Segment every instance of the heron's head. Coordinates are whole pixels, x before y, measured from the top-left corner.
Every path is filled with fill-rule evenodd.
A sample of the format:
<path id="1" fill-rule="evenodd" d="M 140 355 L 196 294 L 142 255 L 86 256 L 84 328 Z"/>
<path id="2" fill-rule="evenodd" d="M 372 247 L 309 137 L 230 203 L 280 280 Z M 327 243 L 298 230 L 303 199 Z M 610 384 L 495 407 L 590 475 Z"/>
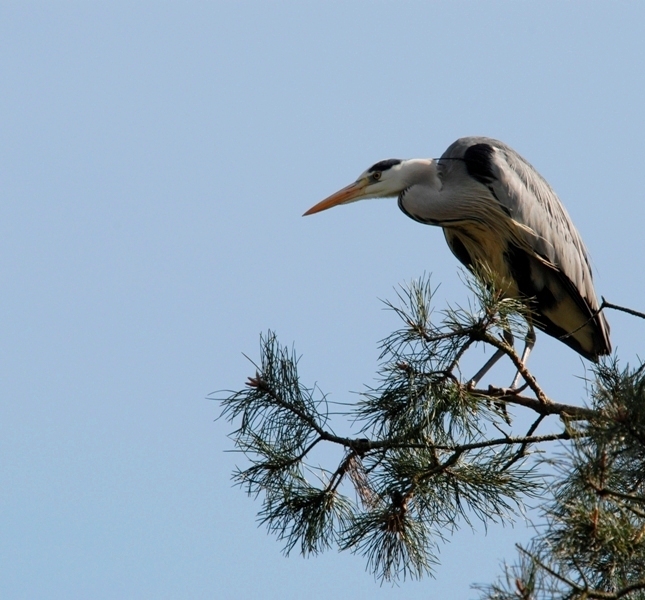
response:
<path id="1" fill-rule="evenodd" d="M 376 163 L 361 174 L 357 180 L 310 208 L 303 216 L 313 214 L 330 208 L 334 206 L 371 198 L 396 197 L 404 191 L 414 185 L 438 180 L 436 174 L 436 164 L 434 160 L 426 159 L 387 159 Z"/>

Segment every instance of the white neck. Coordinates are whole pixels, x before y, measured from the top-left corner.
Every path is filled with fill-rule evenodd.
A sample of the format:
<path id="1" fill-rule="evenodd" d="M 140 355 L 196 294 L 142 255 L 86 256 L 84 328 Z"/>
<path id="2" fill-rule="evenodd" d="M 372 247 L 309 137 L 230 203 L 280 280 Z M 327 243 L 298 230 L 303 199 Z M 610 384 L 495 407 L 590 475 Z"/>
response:
<path id="1" fill-rule="evenodd" d="M 403 160 L 400 165 L 394 168 L 396 172 L 396 177 L 401 185 L 401 189 L 409 188 L 417 185 L 434 189 L 438 191 L 441 189 L 442 185 L 438 175 L 438 171 L 437 162 L 433 159 L 423 159 L 418 158 Z"/>
<path id="2" fill-rule="evenodd" d="M 441 225 L 441 223 L 454 217 L 449 194 L 444 190 L 442 181 L 439 175 L 437 163 L 434 159 L 411 159 L 402 162 L 400 168 L 401 181 L 406 184 L 401 187 L 402 191 L 399 197 L 399 207 L 412 218 L 424 223 Z"/>

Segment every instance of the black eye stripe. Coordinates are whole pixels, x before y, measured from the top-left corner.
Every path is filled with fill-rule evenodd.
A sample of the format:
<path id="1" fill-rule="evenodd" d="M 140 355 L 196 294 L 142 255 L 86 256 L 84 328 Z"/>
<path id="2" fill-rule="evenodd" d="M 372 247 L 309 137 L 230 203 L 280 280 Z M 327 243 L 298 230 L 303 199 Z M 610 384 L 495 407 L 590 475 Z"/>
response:
<path id="1" fill-rule="evenodd" d="M 368 173 L 373 173 L 377 171 L 385 171 L 401 163 L 401 159 L 387 159 L 378 162 L 368 169 Z"/>

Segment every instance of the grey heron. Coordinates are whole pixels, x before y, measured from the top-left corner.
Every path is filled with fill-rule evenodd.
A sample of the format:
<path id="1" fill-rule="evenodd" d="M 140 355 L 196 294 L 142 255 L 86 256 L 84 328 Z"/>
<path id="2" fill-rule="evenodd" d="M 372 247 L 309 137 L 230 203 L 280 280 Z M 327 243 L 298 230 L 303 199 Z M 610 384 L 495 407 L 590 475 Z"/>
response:
<path id="1" fill-rule="evenodd" d="M 378 162 L 361 174 L 357 180 L 309 209 L 305 216 L 339 205 L 370 198 L 398 197 L 398 205 L 407 216 L 421 223 L 442 227 L 449 247 L 458 260 L 477 275 L 482 267 L 493 276 L 493 283 L 505 296 L 525 301 L 530 311 L 529 331 L 522 357 L 524 364 L 535 342 L 533 326 L 558 339 L 592 362 L 610 353 L 609 326 L 599 307 L 593 284 L 588 254 L 580 236 L 555 192 L 541 175 L 520 155 L 502 142 L 484 137 L 468 137 L 459 139 L 449 146 L 440 159 L 389 159 Z M 503 353 L 499 350 L 472 379 L 475 384 Z"/>

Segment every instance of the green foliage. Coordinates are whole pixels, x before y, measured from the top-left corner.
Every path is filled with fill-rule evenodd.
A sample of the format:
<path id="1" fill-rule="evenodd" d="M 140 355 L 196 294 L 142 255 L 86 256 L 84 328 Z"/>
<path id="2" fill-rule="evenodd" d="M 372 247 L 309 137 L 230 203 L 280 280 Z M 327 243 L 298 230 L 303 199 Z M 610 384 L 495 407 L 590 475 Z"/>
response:
<path id="1" fill-rule="evenodd" d="M 552 499 L 542 507 L 543 523 L 530 549 L 520 549 L 520 561 L 512 568 L 506 568 L 505 577 L 494 585 L 482 587 L 484 598 L 499 600 L 517 597 L 518 586 L 531 591 L 527 598 L 537 599 L 570 598 L 645 598 L 645 418 L 645 379 L 642 366 L 636 369 L 621 368 L 615 359 L 597 367 L 596 378 L 591 390 L 592 404 L 597 412 L 595 417 L 579 425 L 580 435 L 573 441 L 564 454 L 551 461 L 557 468 L 558 476 L 552 489 Z"/>
<path id="2" fill-rule="evenodd" d="M 400 318 L 403 326 L 382 341 L 378 379 L 341 418 L 355 428 L 352 436 L 335 435 L 325 395 L 317 388 L 304 386 L 298 378 L 296 353 L 281 346 L 272 332 L 262 337 L 260 362 L 245 388 L 222 399 L 224 415 L 239 426 L 230 436 L 250 463 L 233 477 L 250 495 L 262 497 L 261 521 L 282 540 L 287 554 L 297 546 L 302 554 L 314 554 L 333 546 L 365 556 L 369 570 L 380 580 L 423 576 L 436 567 L 439 546 L 458 526 L 509 522 L 522 511 L 528 498 L 547 497 L 545 468 L 550 464 L 549 501 L 543 503 L 535 539 L 530 548 L 520 548 L 518 563 L 506 567 L 503 577 L 495 584 L 480 587 L 483 598 L 642 598 L 645 580 L 645 369 L 621 369 L 615 360 L 598 366 L 589 409 L 551 401 L 518 358 L 505 333 L 526 334 L 525 309 L 517 302 L 503 299 L 491 287 L 471 281 L 476 307 L 449 309 L 434 317 L 430 281 L 424 278 L 399 291 L 399 304 L 386 303 Z M 458 367 L 463 355 L 480 342 L 504 351 L 519 369 L 530 393 L 500 388 L 476 389 L 464 382 Z M 528 430 L 519 432 L 506 418 L 506 404 L 535 415 Z M 548 460 L 533 460 L 533 451 L 560 440 L 560 454 Z M 536 434 L 549 421 L 550 430 Z"/>

